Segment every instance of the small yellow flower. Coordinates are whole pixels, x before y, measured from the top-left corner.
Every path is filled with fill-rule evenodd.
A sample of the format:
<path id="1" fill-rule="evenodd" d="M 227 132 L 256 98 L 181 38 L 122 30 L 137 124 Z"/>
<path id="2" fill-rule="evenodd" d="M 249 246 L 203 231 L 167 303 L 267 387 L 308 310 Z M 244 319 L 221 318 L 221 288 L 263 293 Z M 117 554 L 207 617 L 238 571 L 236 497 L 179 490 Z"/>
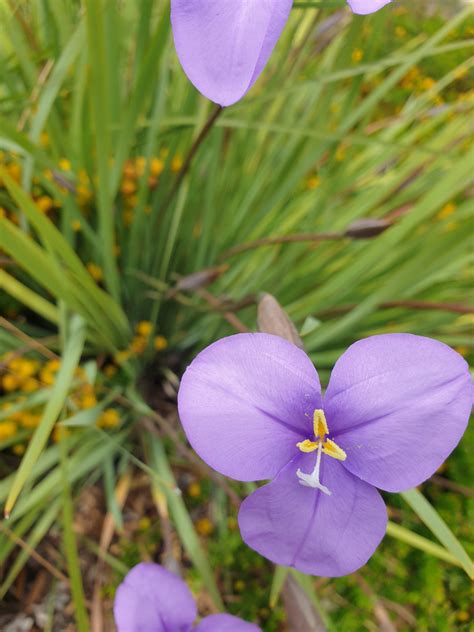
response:
<path id="1" fill-rule="evenodd" d="M 55 374 L 51 371 L 50 371 L 45 368 L 44 368 L 40 371 L 39 378 L 40 380 L 43 385 L 49 386 L 54 384 L 55 378 Z"/>
<path id="2" fill-rule="evenodd" d="M 23 412 L 20 418 L 20 422 L 23 427 L 28 429 L 32 429 L 36 428 L 39 424 L 41 418 L 40 415 L 35 414 L 27 412 Z"/>
<path id="3" fill-rule="evenodd" d="M 6 169 L 10 176 L 18 183 L 19 183 L 21 179 L 22 171 L 21 165 L 20 165 L 16 163 L 12 163 L 8 165 Z"/>
<path id="4" fill-rule="evenodd" d="M 17 424 L 12 421 L 6 420 L 8 421 L 0 421 L 0 441 L 6 440 L 16 435 L 17 431 Z"/>
<path id="5" fill-rule="evenodd" d="M 101 267 L 96 264 L 92 262 L 88 262 L 86 267 L 92 277 L 96 282 L 100 282 L 103 278 L 103 272 Z"/>
<path id="6" fill-rule="evenodd" d="M 52 359 L 46 363 L 44 368 L 48 371 L 54 372 L 58 371 L 61 365 L 61 363 L 60 359 Z"/>
<path id="7" fill-rule="evenodd" d="M 46 195 L 41 196 L 35 200 L 36 205 L 38 208 L 42 213 L 46 213 L 50 211 L 53 207 L 54 206 L 54 202 L 52 198 Z"/>
<path id="8" fill-rule="evenodd" d="M 196 529 L 199 534 L 203 536 L 208 536 L 213 532 L 214 528 L 214 527 L 211 521 L 207 518 L 201 518 L 196 521 Z"/>
<path id="9" fill-rule="evenodd" d="M 141 321 L 137 324 L 136 328 L 136 332 L 141 336 L 145 336 L 146 337 L 150 335 L 152 331 L 153 327 L 153 324 L 149 321 Z"/>
<path id="10" fill-rule="evenodd" d="M 357 63 L 358 62 L 362 60 L 363 56 L 363 52 L 362 50 L 357 48 L 358 49 L 354 49 L 351 56 L 353 62 Z"/>
<path id="11" fill-rule="evenodd" d="M 76 219 L 71 222 L 71 227 L 74 232 L 78 232 L 81 231 L 82 225 L 80 221 Z"/>
<path id="12" fill-rule="evenodd" d="M 306 182 L 306 189 L 310 190 L 314 190 L 315 189 L 319 186 L 321 181 L 319 177 L 316 175 L 312 175 L 314 176 L 309 177 Z"/>
<path id="13" fill-rule="evenodd" d="M 136 191 L 137 189 L 136 182 L 133 180 L 129 179 L 125 179 L 122 181 L 121 188 L 121 193 L 125 196 L 129 196 L 133 195 Z"/>
<path id="14" fill-rule="evenodd" d="M 198 482 L 194 482 L 189 485 L 188 490 L 187 490 L 190 497 L 194 498 L 198 498 L 201 494 L 201 487 Z"/>
<path id="15" fill-rule="evenodd" d="M 142 336 L 135 336 L 132 341 L 130 345 L 130 349 L 133 353 L 137 354 L 141 354 L 142 353 L 146 350 L 148 343 L 148 339 Z"/>
<path id="16" fill-rule="evenodd" d="M 3 390 L 7 392 L 11 392 L 17 389 L 19 386 L 21 380 L 18 380 L 17 376 L 11 374 L 7 374 L 3 376 L 2 380 L 2 384 Z"/>
<path id="17" fill-rule="evenodd" d="M 163 172 L 164 168 L 164 162 L 159 158 L 156 157 L 151 159 L 150 168 L 150 174 L 153 176 L 157 177 Z"/>
<path id="18" fill-rule="evenodd" d="M 400 38 L 404 38 L 407 34 L 407 30 L 402 26 L 397 26 L 395 29 L 395 33 L 396 37 Z"/>
<path id="19" fill-rule="evenodd" d="M 71 171 L 71 163 L 68 159 L 64 158 L 63 158 L 59 160 L 58 164 L 59 168 L 63 171 Z"/>
<path id="20" fill-rule="evenodd" d="M 21 386 L 21 390 L 24 392 L 30 393 L 35 391 L 38 390 L 38 389 L 40 385 L 37 379 L 36 379 L 32 377 L 28 378 L 23 382 Z"/>
<path id="21" fill-rule="evenodd" d="M 421 88 L 426 91 L 431 89 L 436 84 L 435 80 L 429 77 L 425 77 L 421 82 Z"/>
<path id="22" fill-rule="evenodd" d="M 103 428 L 109 428 L 116 427 L 120 422 L 120 417 L 118 411 L 115 409 L 109 408 L 111 409 L 105 409 L 98 419 L 97 422 L 97 426 Z"/>
<path id="23" fill-rule="evenodd" d="M 34 375 L 38 368 L 38 363 L 34 361 L 23 358 L 13 358 L 8 365 L 11 372 L 14 373 L 21 378 L 28 378 Z"/>
<path id="24" fill-rule="evenodd" d="M 183 165 L 183 161 L 181 157 L 177 155 L 172 159 L 171 164 L 171 171 L 176 173 L 180 171 Z"/>
<path id="25" fill-rule="evenodd" d="M 87 409 L 92 408 L 97 405 L 97 400 L 95 395 L 91 394 L 86 394 L 81 400 L 81 405 L 82 409 Z"/>
<path id="26" fill-rule="evenodd" d="M 123 171 L 122 171 L 124 179 L 132 180 L 137 177 L 136 176 L 136 171 L 135 167 L 131 161 L 126 161 L 123 168 Z"/>
<path id="27" fill-rule="evenodd" d="M 239 579 L 240 580 L 236 580 L 234 584 L 234 588 L 236 592 L 242 592 L 245 588 L 246 584 L 245 583 L 243 580 Z"/>
<path id="28" fill-rule="evenodd" d="M 454 213 L 456 209 L 456 204 L 452 203 L 454 202 L 449 202 L 440 210 L 436 216 L 437 219 L 442 220 L 448 217 Z"/>
<path id="29" fill-rule="evenodd" d="M 168 344 L 166 338 L 160 335 L 154 338 L 154 346 L 155 350 L 160 351 L 161 351 L 167 348 Z"/>
<path id="30" fill-rule="evenodd" d="M 24 454 L 26 450 L 26 448 L 25 444 L 16 444 L 12 447 L 12 451 L 15 455 L 20 456 Z"/>

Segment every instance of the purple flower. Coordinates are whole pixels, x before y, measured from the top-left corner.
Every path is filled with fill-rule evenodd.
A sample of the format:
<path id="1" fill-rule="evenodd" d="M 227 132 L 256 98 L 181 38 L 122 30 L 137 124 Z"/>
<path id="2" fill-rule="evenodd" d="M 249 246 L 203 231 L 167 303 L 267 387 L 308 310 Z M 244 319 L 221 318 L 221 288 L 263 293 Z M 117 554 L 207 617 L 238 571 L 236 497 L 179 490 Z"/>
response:
<path id="1" fill-rule="evenodd" d="M 232 335 L 209 346 L 196 357 L 183 376 L 178 397 L 179 413 L 187 436 L 194 449 L 211 467 L 228 476 L 243 481 L 274 479 L 244 499 L 239 512 L 239 525 L 244 542 L 275 563 L 292 566 L 305 573 L 326 576 L 347 575 L 366 563 L 384 536 L 387 521 L 386 508 L 377 488 L 392 492 L 413 488 L 431 476 L 457 445 L 467 425 L 472 403 L 471 379 L 465 359 L 444 344 L 428 338 L 407 334 L 377 335 L 354 343 L 337 361 L 323 400 L 317 372 L 305 352 L 277 336 L 260 333 Z"/>
<path id="2" fill-rule="evenodd" d="M 217 614 L 206 617 L 194 628 L 193 624 L 197 611 L 193 596 L 183 580 L 161 566 L 153 563 L 140 563 L 131 570 L 117 589 L 114 606 L 114 614 L 118 632 L 190 632 L 194 630 L 198 632 L 261 632 L 259 627 L 227 614 Z"/>
<path id="3" fill-rule="evenodd" d="M 288 19 L 294 0 L 171 0 L 171 18 L 176 49 L 182 66 L 186 74 L 199 91 L 211 100 L 223 106 L 228 106 L 241 99 L 254 83 L 266 64 Z M 392 0 L 347 0 L 354 13 L 367 14 L 378 10 Z"/>

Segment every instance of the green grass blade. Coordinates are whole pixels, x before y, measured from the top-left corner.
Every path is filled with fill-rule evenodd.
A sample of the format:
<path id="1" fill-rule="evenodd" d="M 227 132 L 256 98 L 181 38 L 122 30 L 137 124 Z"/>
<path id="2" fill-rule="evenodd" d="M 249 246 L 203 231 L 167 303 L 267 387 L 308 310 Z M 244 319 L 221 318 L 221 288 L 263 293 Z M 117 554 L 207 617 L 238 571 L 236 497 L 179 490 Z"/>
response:
<path id="1" fill-rule="evenodd" d="M 415 489 L 400 493 L 403 498 L 424 523 L 440 541 L 447 550 L 455 557 L 471 579 L 474 579 L 474 566 L 472 561 L 459 541 L 438 513 L 426 499 L 421 492 Z"/>
<path id="2" fill-rule="evenodd" d="M 64 547 L 71 587 L 71 592 L 74 605 L 74 611 L 78 632 L 89 632 L 89 626 L 84 591 L 81 574 L 80 564 L 74 527 L 74 511 L 71 493 L 71 488 L 67 473 L 68 466 L 67 449 L 64 441 L 60 441 L 61 466 L 63 486 L 62 503 L 63 535 L 63 539 Z"/>
<path id="3" fill-rule="evenodd" d="M 51 303 L 10 275 L 4 270 L 0 269 L 0 288 L 7 292 L 11 296 L 47 320 L 58 325 L 59 319 L 58 309 Z"/>
<path id="4" fill-rule="evenodd" d="M 462 567 L 462 565 L 458 558 L 453 555 L 444 548 L 426 538 L 417 534 L 412 531 L 401 526 L 393 522 L 389 521 L 387 527 L 387 534 L 424 552 L 456 566 Z"/>
<path id="5" fill-rule="evenodd" d="M 16 501 L 43 449 L 49 437 L 53 427 L 61 412 L 82 353 L 85 337 L 85 330 L 83 320 L 78 316 L 73 316 L 70 323 L 70 329 L 66 347 L 62 359 L 62 363 L 52 390 L 51 398 L 46 405 L 40 423 L 33 436 L 23 457 L 6 501 L 4 511 L 6 516 L 9 516 Z"/>

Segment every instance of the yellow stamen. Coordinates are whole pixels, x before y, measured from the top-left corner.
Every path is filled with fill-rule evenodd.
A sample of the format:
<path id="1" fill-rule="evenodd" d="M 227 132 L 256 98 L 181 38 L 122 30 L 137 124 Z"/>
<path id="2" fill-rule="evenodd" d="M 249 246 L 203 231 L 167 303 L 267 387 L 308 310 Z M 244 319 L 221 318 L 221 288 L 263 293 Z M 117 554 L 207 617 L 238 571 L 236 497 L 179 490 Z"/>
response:
<path id="1" fill-rule="evenodd" d="M 332 439 L 328 439 L 323 443 L 322 451 L 326 454 L 338 460 L 344 461 L 348 457 L 344 450 L 337 445 Z"/>
<path id="2" fill-rule="evenodd" d="M 314 442 L 308 439 L 307 439 L 303 441 L 296 444 L 296 445 L 300 450 L 301 451 L 305 453 L 310 453 L 314 451 L 318 448 L 319 444 L 319 442 Z"/>
<path id="3" fill-rule="evenodd" d="M 320 409 L 316 409 L 313 414 L 313 428 L 315 437 L 319 437 L 322 440 L 324 440 L 325 435 L 329 434 L 328 427 L 324 411 Z"/>
<path id="4" fill-rule="evenodd" d="M 329 433 L 328 425 L 326 419 L 324 411 L 320 409 L 316 409 L 313 414 L 313 428 L 315 440 L 307 439 L 296 444 L 300 451 L 307 453 L 315 452 L 321 445 L 321 451 L 327 455 L 338 460 L 344 461 L 347 457 L 347 455 L 344 450 L 337 445 L 333 440 L 326 438 Z"/>

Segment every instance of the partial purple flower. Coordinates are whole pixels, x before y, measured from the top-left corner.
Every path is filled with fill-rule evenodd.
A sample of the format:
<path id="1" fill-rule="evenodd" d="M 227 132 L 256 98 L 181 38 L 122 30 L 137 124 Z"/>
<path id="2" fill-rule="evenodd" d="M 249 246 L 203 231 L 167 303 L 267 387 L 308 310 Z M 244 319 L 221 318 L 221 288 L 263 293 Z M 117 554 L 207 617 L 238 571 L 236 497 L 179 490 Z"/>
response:
<path id="1" fill-rule="evenodd" d="M 184 581 L 158 564 L 150 563 L 140 563 L 131 570 L 117 589 L 114 605 L 114 615 L 118 632 L 190 632 L 194 630 L 198 632 L 261 632 L 259 627 L 227 614 L 212 615 L 203 619 L 195 628 L 193 625 L 197 612 L 193 596 Z"/>
<path id="2" fill-rule="evenodd" d="M 265 66 L 289 17 L 294 0 L 171 0 L 171 18 L 176 49 L 181 64 L 189 79 L 201 93 L 211 100 L 223 106 L 228 106 L 240 100 L 252 86 Z M 392 0 L 347 0 L 353 12 L 365 14 L 377 11 Z"/>
<path id="3" fill-rule="evenodd" d="M 243 541 L 270 560 L 314 575 L 339 576 L 351 573 L 366 563 L 385 534 L 387 518 L 385 505 L 376 487 L 392 493 L 412 488 L 431 476 L 457 445 L 468 423 L 472 402 L 471 379 L 465 359 L 441 342 L 405 333 L 374 336 L 355 343 L 337 360 L 324 399 L 316 370 L 305 352 L 283 339 L 264 333 L 232 335 L 209 346 L 196 357 L 183 376 L 178 397 L 179 415 L 191 445 L 208 464 L 225 475 L 244 481 L 274 479 L 244 499 L 238 516 Z"/>
<path id="4" fill-rule="evenodd" d="M 351 9 L 354 13 L 364 15 L 372 13 L 382 8 L 388 4 L 392 2 L 392 0 L 347 0 L 348 3 Z"/>

